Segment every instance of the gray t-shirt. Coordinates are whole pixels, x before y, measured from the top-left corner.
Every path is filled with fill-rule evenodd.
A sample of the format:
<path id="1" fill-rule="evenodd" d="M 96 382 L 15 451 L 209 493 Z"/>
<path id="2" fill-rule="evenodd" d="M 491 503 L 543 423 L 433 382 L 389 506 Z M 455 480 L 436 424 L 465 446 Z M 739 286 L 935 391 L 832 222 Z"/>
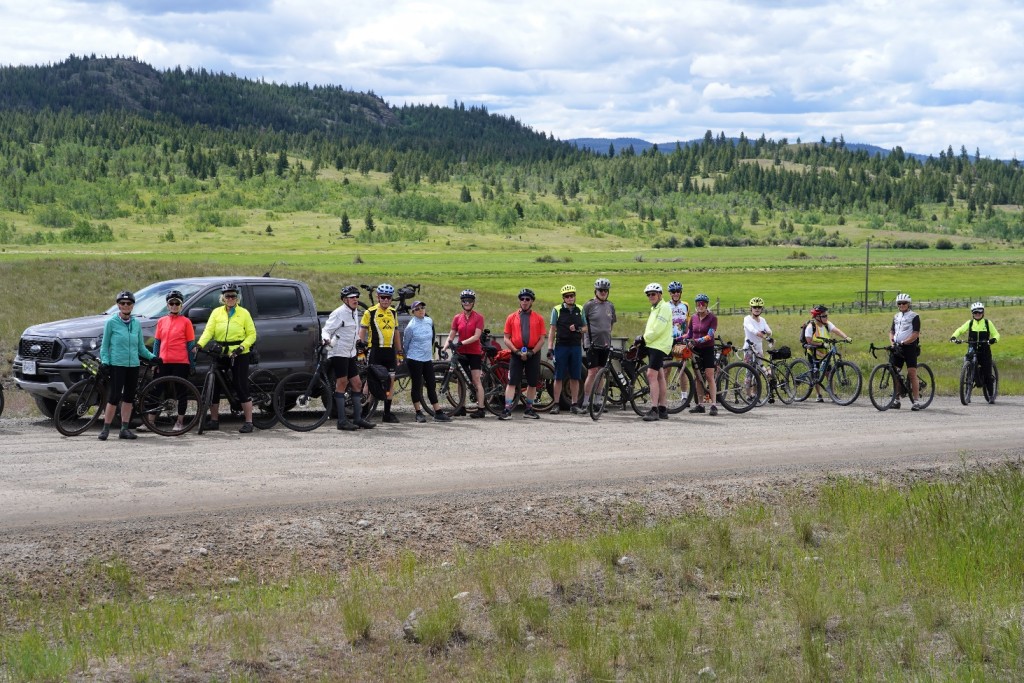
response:
<path id="1" fill-rule="evenodd" d="M 588 327 L 588 332 L 584 338 L 584 344 L 588 347 L 592 346 L 596 348 L 607 348 L 611 346 L 611 338 L 612 326 L 617 320 L 614 304 L 607 300 L 602 302 L 596 298 L 592 298 L 583 307 Z"/>

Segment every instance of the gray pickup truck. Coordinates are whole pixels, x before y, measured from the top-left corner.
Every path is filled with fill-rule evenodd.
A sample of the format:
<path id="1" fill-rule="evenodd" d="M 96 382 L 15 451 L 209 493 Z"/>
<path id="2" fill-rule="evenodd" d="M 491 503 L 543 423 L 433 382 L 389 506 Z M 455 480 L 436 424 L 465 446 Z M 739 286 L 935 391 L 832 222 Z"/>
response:
<path id="1" fill-rule="evenodd" d="M 280 377 L 299 370 L 312 370 L 315 360 L 314 353 L 320 334 L 320 328 L 328 313 L 318 314 L 308 284 L 293 280 L 265 277 L 220 276 L 169 280 L 150 285 L 136 292 L 136 304 L 132 313 L 139 319 L 150 346 L 158 319 L 167 314 L 164 295 L 172 289 L 180 290 L 186 298 L 181 312 L 193 321 L 198 339 L 213 308 L 218 306 L 221 284 L 231 281 L 240 287 L 243 306 L 251 313 L 257 330 L 260 368 L 267 369 Z M 85 375 L 85 370 L 75 354 L 82 350 L 99 350 L 102 332 L 107 318 L 116 312 L 116 304 L 101 314 L 35 325 L 25 330 L 20 340 L 13 367 L 16 384 L 32 395 L 40 411 L 51 418 L 57 401 L 66 389 Z"/>

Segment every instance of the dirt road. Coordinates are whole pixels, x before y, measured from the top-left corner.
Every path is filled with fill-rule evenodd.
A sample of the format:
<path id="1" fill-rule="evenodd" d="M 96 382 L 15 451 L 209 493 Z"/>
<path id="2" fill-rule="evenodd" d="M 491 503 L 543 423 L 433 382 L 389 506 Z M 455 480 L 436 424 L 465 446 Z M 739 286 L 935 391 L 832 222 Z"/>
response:
<path id="1" fill-rule="evenodd" d="M 865 396 L 848 408 L 813 403 L 764 407 L 743 415 L 680 415 L 655 424 L 641 422 L 632 412 L 608 414 L 598 422 L 565 414 L 530 422 L 517 415 L 512 421 L 458 419 L 452 424 L 414 424 L 406 412 L 403 424 L 343 434 L 328 426 L 307 435 L 277 428 L 245 437 L 229 424 L 219 433 L 170 439 L 143 433 L 136 442 L 61 437 L 46 420 L 0 418 L 0 570 L 58 569 L 95 557 L 123 555 L 148 574 L 186 565 L 216 548 L 223 559 L 257 563 L 302 551 L 311 563 L 336 565 L 405 548 L 442 551 L 456 544 L 483 545 L 512 536 L 537 536 L 580 528 L 589 514 L 602 515 L 633 501 L 652 516 L 758 496 L 771 497 L 778 488 L 838 473 L 886 474 L 954 468 L 965 458 L 983 463 L 1022 457 L 1024 397 L 1001 398 L 996 405 L 961 406 L 955 397 L 939 397 L 926 411 L 876 411 Z"/>

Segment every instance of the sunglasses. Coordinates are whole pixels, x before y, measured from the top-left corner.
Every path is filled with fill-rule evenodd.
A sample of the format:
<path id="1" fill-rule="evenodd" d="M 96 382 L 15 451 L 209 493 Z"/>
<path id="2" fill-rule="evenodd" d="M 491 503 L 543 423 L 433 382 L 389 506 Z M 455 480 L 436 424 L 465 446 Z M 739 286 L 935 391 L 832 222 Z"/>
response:
<path id="1" fill-rule="evenodd" d="M 235 294 L 225 294 L 224 297 L 226 299 L 237 299 L 239 295 Z"/>
<path id="2" fill-rule="evenodd" d="M 529 297 L 519 297 L 519 301 L 533 301 L 533 299 Z"/>
<path id="3" fill-rule="evenodd" d="M 983 315 L 985 311 L 977 310 L 976 311 L 972 311 L 972 314 L 975 315 Z"/>
<path id="4" fill-rule="evenodd" d="M 385 300 L 383 299 L 390 300 L 392 299 L 392 296 L 388 295 L 378 295 L 378 299 Z"/>
<path id="5" fill-rule="evenodd" d="M 181 306 L 183 302 L 176 300 L 172 300 L 167 302 L 168 307 L 169 306 Z"/>
<path id="6" fill-rule="evenodd" d="M 610 291 L 607 289 L 597 289 L 596 292 L 603 293 L 607 293 Z"/>
<path id="7" fill-rule="evenodd" d="M 135 302 L 127 301 L 119 301 L 116 303 L 120 306 L 133 306 Z"/>
<path id="8" fill-rule="evenodd" d="M 564 293 L 563 298 L 575 298 L 576 296 L 576 294 L 565 294 Z"/>
<path id="9" fill-rule="evenodd" d="M 751 308 L 753 309 L 762 310 L 763 308 L 763 306 L 752 306 Z"/>
<path id="10" fill-rule="evenodd" d="M 462 299 L 461 302 L 463 304 L 471 304 L 475 303 L 475 299 Z"/>

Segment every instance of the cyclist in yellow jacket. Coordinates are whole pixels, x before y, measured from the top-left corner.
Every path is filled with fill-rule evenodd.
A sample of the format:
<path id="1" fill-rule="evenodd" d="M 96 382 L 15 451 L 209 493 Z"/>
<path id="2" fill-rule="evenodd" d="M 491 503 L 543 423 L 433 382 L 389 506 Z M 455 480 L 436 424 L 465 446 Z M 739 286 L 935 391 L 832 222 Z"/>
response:
<path id="1" fill-rule="evenodd" d="M 643 338 L 647 348 L 648 360 L 647 378 L 651 394 L 652 407 L 648 413 L 642 417 L 644 421 L 655 421 L 668 418 L 667 405 L 667 390 L 665 374 L 663 368 L 666 357 L 670 354 L 673 341 L 673 317 L 671 305 L 663 299 L 663 290 L 659 283 L 651 283 L 644 289 L 651 307 Z"/>
<path id="2" fill-rule="evenodd" d="M 230 370 L 233 384 L 243 409 L 244 421 L 239 433 L 251 433 L 253 429 L 252 418 L 253 406 L 249 391 L 248 379 L 250 367 L 250 352 L 257 338 L 256 330 L 251 316 L 247 310 L 240 306 L 241 296 L 238 286 L 230 282 L 222 285 L 220 301 L 223 305 L 212 310 L 205 328 L 197 344 L 198 348 L 205 348 L 212 340 L 233 360 Z M 204 430 L 210 431 L 219 429 L 219 385 L 215 383 L 214 395 L 210 408 L 210 415 Z"/>
<path id="3" fill-rule="evenodd" d="M 971 305 L 972 318 L 966 322 L 952 333 L 950 340 L 954 341 L 961 335 L 966 333 L 969 342 L 977 342 L 976 351 L 979 371 L 977 376 L 984 382 L 986 391 L 991 395 L 993 390 L 992 356 L 990 345 L 998 342 L 1000 336 L 994 324 L 989 319 L 985 318 L 985 308 L 983 302 L 977 302 Z"/>

